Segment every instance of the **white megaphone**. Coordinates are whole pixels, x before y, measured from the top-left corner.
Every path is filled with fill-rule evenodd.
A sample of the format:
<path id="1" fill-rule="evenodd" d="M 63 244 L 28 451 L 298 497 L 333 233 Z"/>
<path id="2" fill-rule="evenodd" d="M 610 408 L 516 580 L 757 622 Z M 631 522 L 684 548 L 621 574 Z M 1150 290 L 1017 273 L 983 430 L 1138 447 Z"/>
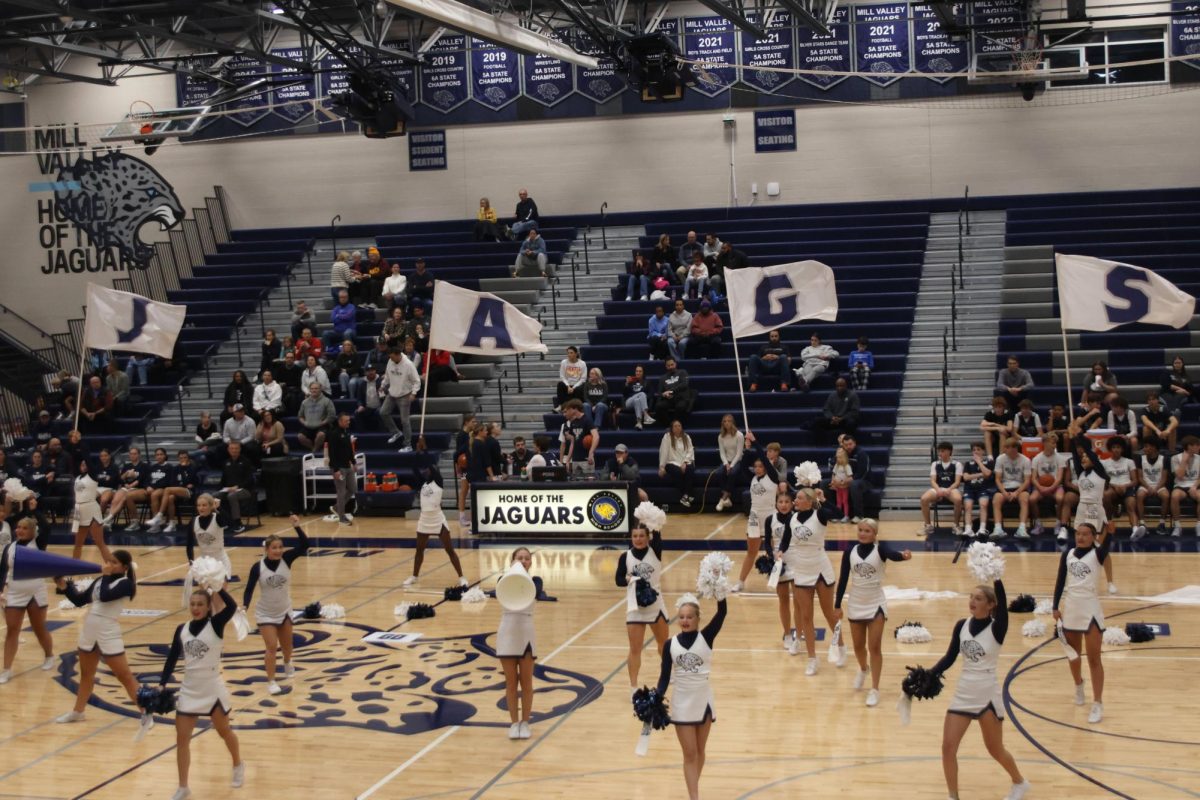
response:
<path id="1" fill-rule="evenodd" d="M 523 611 L 532 605 L 536 598 L 536 586 L 521 562 L 513 562 L 505 574 L 496 584 L 496 598 L 505 610 L 516 612 Z"/>

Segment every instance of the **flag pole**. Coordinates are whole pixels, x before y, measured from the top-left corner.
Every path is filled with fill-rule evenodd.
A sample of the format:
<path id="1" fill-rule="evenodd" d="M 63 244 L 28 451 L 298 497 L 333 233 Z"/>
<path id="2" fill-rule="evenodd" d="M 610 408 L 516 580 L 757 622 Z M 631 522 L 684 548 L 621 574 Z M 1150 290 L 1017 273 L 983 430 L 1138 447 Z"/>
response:
<path id="1" fill-rule="evenodd" d="M 433 349 L 429 347 L 424 355 L 423 364 L 425 375 L 423 380 L 422 393 L 421 418 L 419 429 L 418 440 L 423 443 L 424 439 L 424 434 L 429 385 L 429 377 L 431 373 L 430 355 L 429 350 Z M 433 321 L 432 314 L 429 323 L 429 339 L 432 340 L 432 325 Z M 438 281 L 435 279 L 433 293 L 436 298 L 436 294 Z M 417 375 L 421 377 L 420 370 Z"/>
<path id="2" fill-rule="evenodd" d="M 740 357 L 738 345 L 738 338 L 735 331 L 733 338 L 733 344 L 735 356 L 735 370 L 737 374 L 739 393 L 739 397 L 743 414 L 744 429 L 749 433 L 750 429 L 747 410 L 744 394 L 743 380 L 740 365 Z"/>
<path id="3" fill-rule="evenodd" d="M 81 413 L 81 405 L 83 386 L 84 370 L 86 362 L 86 357 L 88 349 L 87 342 L 87 319 L 88 309 L 86 305 L 84 308 L 84 336 L 81 345 L 81 350 L 76 404 L 76 408 L 74 418 L 74 430 L 79 431 L 79 421 Z"/>
<path id="4" fill-rule="evenodd" d="M 1069 351 L 1066 330 L 1063 324 L 1060 315 L 1060 328 L 1062 337 L 1064 356 L 1064 366 L 1066 378 L 1067 404 L 1070 422 L 1074 423 L 1074 406 L 1072 396 L 1071 378 L 1069 360 Z"/>

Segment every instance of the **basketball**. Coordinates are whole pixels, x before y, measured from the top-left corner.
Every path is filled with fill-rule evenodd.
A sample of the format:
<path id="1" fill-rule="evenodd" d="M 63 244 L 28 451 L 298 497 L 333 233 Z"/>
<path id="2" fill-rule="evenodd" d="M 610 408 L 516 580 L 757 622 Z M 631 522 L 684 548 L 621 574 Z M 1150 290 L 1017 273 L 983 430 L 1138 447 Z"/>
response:
<path id="1" fill-rule="evenodd" d="M 405 492 L 409 492 L 413 491 L 412 487 L 407 484 L 400 484 L 397 489 L 397 491 Z"/>
<path id="2" fill-rule="evenodd" d="M 1047 487 L 1051 486 L 1055 482 L 1055 478 L 1051 475 L 1047 475 L 1043 474 L 1038 477 L 1038 484 L 1043 487 Z"/>
<path id="3" fill-rule="evenodd" d="M 466 469 L 467 465 L 467 453 L 462 453 L 457 457 L 456 461 L 456 465 L 457 469 L 461 471 Z"/>
<path id="4" fill-rule="evenodd" d="M 592 443 L 592 436 L 589 434 L 583 437 L 580 443 L 582 448 L 585 450 L 590 450 Z"/>

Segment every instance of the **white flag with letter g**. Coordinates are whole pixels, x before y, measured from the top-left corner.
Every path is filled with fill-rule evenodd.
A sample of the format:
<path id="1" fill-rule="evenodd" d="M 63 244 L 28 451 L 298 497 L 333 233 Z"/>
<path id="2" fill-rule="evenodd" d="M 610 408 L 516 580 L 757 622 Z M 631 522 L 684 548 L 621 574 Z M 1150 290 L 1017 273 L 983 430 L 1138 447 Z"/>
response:
<path id="1" fill-rule="evenodd" d="M 541 342 L 540 335 L 542 324 L 522 313 L 514 306 L 490 293 L 472 291 L 437 279 L 435 285 L 429 347 L 450 352 L 484 355 L 506 355 L 524 352 L 548 352 L 548 347 Z"/>
<path id="2" fill-rule="evenodd" d="M 89 283 L 88 287 L 84 344 L 90 348 L 138 353 L 148 353 L 170 359 L 186 314 L 186 307 L 153 301 L 136 294 L 112 289 Z"/>
<path id="3" fill-rule="evenodd" d="M 725 276 L 733 335 L 738 338 L 764 333 L 805 319 L 836 320 L 838 309 L 835 279 L 831 268 L 813 259 L 762 268 L 745 267 L 726 271 Z"/>
<path id="4" fill-rule="evenodd" d="M 1106 331 L 1127 324 L 1140 322 L 1182 328 L 1189 323 L 1195 311 L 1195 298 L 1152 271 L 1131 265 L 1085 256 L 1055 254 L 1061 322 L 1064 330 Z"/>

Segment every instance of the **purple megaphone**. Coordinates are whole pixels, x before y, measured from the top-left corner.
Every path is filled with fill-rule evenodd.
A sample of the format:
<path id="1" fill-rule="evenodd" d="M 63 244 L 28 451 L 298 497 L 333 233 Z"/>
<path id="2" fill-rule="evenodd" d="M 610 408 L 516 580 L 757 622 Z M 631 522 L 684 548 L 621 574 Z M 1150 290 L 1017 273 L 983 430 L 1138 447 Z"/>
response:
<path id="1" fill-rule="evenodd" d="M 10 550 L 10 558 L 12 562 L 12 579 L 20 580 L 55 577 L 55 576 L 93 574 L 99 573 L 103 570 L 99 565 L 39 550 L 34 547 L 18 546 L 14 543 Z"/>

